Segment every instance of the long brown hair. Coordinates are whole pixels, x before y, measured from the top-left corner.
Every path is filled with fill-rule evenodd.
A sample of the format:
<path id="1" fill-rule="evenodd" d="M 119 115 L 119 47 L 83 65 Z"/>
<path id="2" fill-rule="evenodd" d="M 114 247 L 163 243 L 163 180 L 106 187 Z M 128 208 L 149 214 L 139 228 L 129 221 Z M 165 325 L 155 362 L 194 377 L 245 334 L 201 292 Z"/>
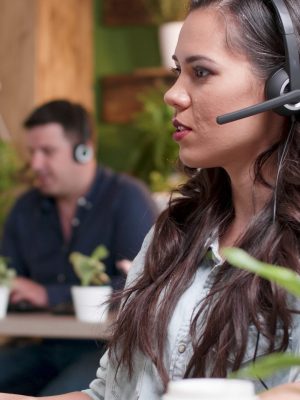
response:
<path id="1" fill-rule="evenodd" d="M 133 284 L 122 293 L 115 295 L 114 301 L 122 299 L 122 305 L 115 332 L 110 345 L 110 354 L 114 353 L 120 365 L 126 365 L 129 375 L 134 371 L 133 354 L 138 350 L 148 356 L 156 367 L 166 387 L 168 379 L 168 373 L 163 361 L 164 348 L 166 341 L 168 324 L 178 299 L 189 286 L 207 251 L 207 239 L 216 228 L 222 234 L 234 217 L 230 180 L 225 170 L 218 168 L 197 170 L 184 167 L 189 179 L 178 191 L 182 196 L 172 198 L 167 209 L 161 214 L 156 224 L 152 241 L 146 255 L 143 272 Z M 249 325 L 254 324 L 260 333 L 266 337 L 269 343 L 268 351 L 272 352 L 275 347 L 276 328 L 279 322 L 284 327 L 280 350 L 287 349 L 288 333 L 291 323 L 291 313 L 287 306 L 286 294 L 276 286 L 248 272 L 233 268 L 225 262 L 217 274 L 210 292 L 200 307 L 192 322 L 190 330 L 194 352 L 186 371 L 186 376 L 195 377 L 225 377 L 228 371 L 238 369 L 245 355 Z M 297 120 L 292 128 L 291 138 L 277 183 L 277 205 L 275 222 L 273 218 L 273 197 L 252 220 L 238 245 L 258 259 L 286 266 L 299 272 L 300 249 L 299 243 L 300 227 L 300 125 Z M 248 54 L 257 73 L 265 78 L 276 68 L 284 65 L 284 49 L 281 36 L 276 24 L 273 10 L 260 0 L 193 0 L 190 6 L 191 12 L 198 7 L 217 6 L 225 16 L 230 16 L 235 22 L 236 32 L 228 35 L 228 44 Z M 270 185 L 263 175 L 262 168 L 271 156 L 282 153 L 287 134 L 285 131 L 280 141 L 258 157 L 255 164 L 256 180 L 265 185 Z M 295 0 L 286 0 L 299 35 L 300 9 Z M 200 337 L 197 328 L 201 319 L 204 329 Z M 228 355 L 234 358 L 229 364 Z"/>

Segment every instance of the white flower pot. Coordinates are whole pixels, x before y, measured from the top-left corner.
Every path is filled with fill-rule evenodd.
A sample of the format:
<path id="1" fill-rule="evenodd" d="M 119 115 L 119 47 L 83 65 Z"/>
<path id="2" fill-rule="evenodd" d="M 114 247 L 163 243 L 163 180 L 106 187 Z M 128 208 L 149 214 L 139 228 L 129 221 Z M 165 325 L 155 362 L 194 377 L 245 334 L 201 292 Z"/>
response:
<path id="1" fill-rule="evenodd" d="M 170 67 L 174 66 L 174 62 L 172 61 L 172 57 L 174 54 L 176 47 L 179 35 L 183 22 L 179 21 L 173 21 L 175 22 L 170 22 L 162 24 L 159 28 L 159 39 L 161 56 L 162 64 L 165 67 L 169 69 Z"/>
<path id="2" fill-rule="evenodd" d="M 81 321 L 97 323 L 101 322 L 107 319 L 108 309 L 108 305 L 104 304 L 109 298 L 112 292 L 112 288 L 109 286 L 73 286 L 71 289 L 72 298 L 76 317 Z"/>
<path id="3" fill-rule="evenodd" d="M 0 286 L 0 319 L 6 318 L 5 317 L 7 313 L 8 304 L 9 298 L 10 290 L 8 287 L 4 286 Z"/>

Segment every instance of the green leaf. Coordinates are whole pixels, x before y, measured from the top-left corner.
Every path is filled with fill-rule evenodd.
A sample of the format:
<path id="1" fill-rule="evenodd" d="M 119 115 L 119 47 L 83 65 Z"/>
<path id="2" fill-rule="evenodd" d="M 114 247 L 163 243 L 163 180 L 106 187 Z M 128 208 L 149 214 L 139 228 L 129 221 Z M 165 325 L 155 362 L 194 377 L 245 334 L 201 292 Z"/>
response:
<path id="1" fill-rule="evenodd" d="M 96 260 L 101 260 L 108 257 L 109 253 L 106 247 L 102 245 L 96 247 L 91 256 L 91 258 L 95 259 Z"/>
<path id="2" fill-rule="evenodd" d="M 8 264 L 8 259 L 4 257 L 0 256 L 0 285 L 5 286 L 10 286 L 14 277 L 16 276 L 16 272 L 15 269 L 11 268 L 8 268 L 7 262 Z"/>
<path id="3" fill-rule="evenodd" d="M 93 252 L 91 256 L 87 256 L 79 252 L 72 252 L 69 257 L 70 262 L 72 265 L 75 273 L 81 281 L 81 285 L 86 286 L 93 284 L 101 285 L 106 284 L 111 280 L 109 278 L 105 271 L 106 268 L 104 263 L 99 260 L 107 257 L 109 253 L 105 246 L 99 245 Z"/>
<path id="4" fill-rule="evenodd" d="M 292 366 L 300 366 L 300 357 L 289 353 L 274 353 L 257 360 L 255 363 L 246 366 L 237 371 L 230 374 L 229 378 L 259 378 L 263 379 L 271 376 L 278 371 L 284 368 L 288 368 Z"/>
<path id="5" fill-rule="evenodd" d="M 300 297 L 300 275 L 293 271 L 287 268 L 266 263 L 257 260 L 242 249 L 236 248 L 224 248 L 220 251 L 226 258 L 229 263 L 236 267 L 249 271 L 278 285 L 285 289 L 290 293 L 296 296 Z M 300 357 L 289 353 L 279 353 L 277 352 L 263 357 L 251 364 L 229 375 L 230 378 L 266 378 L 271 376 L 278 371 L 282 369 L 300 365 Z"/>
<path id="6" fill-rule="evenodd" d="M 223 248 L 221 251 L 226 258 L 229 263 L 236 267 L 247 270 L 256 274 L 275 283 L 285 289 L 290 293 L 296 296 L 300 296 L 300 276 L 295 272 L 287 268 L 266 263 L 257 260 L 253 257 L 247 254 L 244 250 L 237 248 Z"/>
<path id="7" fill-rule="evenodd" d="M 131 173 L 136 176 L 144 180 L 150 185 L 150 176 L 153 171 L 157 171 L 161 176 L 161 181 L 165 181 L 164 185 L 165 189 L 169 189 L 168 177 L 175 171 L 175 162 L 178 157 L 178 146 L 174 141 L 170 140 L 170 136 L 174 132 L 174 128 L 172 124 L 172 109 L 163 102 L 163 95 L 167 88 L 165 85 L 160 85 L 150 89 L 138 96 L 141 106 L 141 110 L 135 114 L 134 118 L 131 124 L 131 130 L 138 132 L 139 152 L 132 165 Z"/>

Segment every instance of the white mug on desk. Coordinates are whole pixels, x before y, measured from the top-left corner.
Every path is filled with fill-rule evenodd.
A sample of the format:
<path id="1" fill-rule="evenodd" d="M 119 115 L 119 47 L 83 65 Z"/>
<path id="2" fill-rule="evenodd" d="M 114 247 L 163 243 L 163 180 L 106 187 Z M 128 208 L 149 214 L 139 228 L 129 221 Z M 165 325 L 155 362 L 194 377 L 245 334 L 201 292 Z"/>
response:
<path id="1" fill-rule="evenodd" d="M 197 378 L 193 379 L 188 379 L 169 382 L 167 393 L 162 398 L 162 400 L 254 400 L 258 398 L 255 395 L 253 383 L 249 381 L 211 378 Z"/>

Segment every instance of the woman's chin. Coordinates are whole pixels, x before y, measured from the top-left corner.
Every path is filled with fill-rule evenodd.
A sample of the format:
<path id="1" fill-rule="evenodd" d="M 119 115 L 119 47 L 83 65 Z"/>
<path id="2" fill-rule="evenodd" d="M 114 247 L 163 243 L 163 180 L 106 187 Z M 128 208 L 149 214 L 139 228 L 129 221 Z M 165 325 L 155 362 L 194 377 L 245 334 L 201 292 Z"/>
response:
<path id="1" fill-rule="evenodd" d="M 179 158 L 183 165 L 184 165 L 187 167 L 196 169 L 201 168 L 205 168 L 207 167 L 203 165 L 206 163 L 203 163 L 198 160 L 196 160 L 193 158 L 185 156 L 184 155 L 179 153 Z"/>

